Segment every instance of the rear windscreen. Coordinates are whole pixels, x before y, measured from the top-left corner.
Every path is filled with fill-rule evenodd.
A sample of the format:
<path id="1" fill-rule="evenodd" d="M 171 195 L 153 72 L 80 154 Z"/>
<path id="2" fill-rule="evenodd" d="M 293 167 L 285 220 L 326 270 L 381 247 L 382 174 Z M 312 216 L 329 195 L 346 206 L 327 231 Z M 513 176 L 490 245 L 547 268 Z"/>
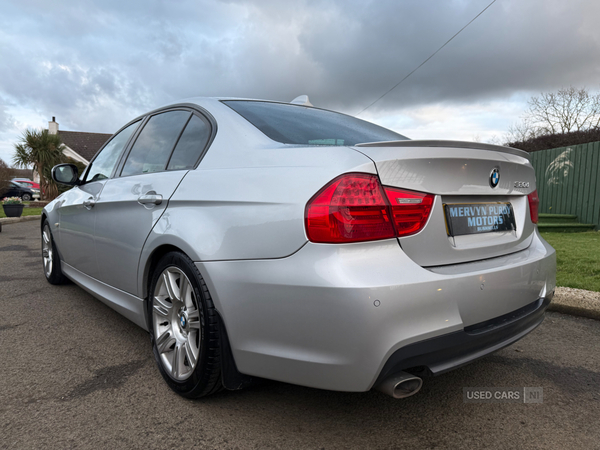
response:
<path id="1" fill-rule="evenodd" d="M 272 140 L 288 144 L 309 145 L 350 146 L 361 143 L 402 140 L 408 140 L 408 138 L 385 128 L 350 116 L 325 110 L 298 105 L 253 101 L 246 101 L 232 100 L 223 102 L 242 116 Z"/>

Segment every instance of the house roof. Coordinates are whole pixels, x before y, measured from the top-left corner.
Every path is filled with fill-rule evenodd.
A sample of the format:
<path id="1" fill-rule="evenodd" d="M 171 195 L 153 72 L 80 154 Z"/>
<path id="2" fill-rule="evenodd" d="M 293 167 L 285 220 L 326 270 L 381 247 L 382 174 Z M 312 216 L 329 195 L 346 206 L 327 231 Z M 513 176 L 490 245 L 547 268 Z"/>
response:
<path id="1" fill-rule="evenodd" d="M 81 132 L 65 131 L 59 130 L 58 133 L 63 144 L 64 144 L 87 160 L 87 161 L 91 161 L 91 160 L 106 141 L 112 136 L 112 134 Z"/>
<path id="2" fill-rule="evenodd" d="M 33 170 L 31 169 L 12 169 L 13 175 L 12 175 L 14 178 L 33 179 Z"/>

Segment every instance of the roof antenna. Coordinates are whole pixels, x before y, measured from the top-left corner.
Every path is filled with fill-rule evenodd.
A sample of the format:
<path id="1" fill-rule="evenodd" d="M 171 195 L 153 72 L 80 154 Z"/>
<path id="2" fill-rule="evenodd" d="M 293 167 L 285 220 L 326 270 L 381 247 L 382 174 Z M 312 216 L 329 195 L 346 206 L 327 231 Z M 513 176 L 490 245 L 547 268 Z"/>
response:
<path id="1" fill-rule="evenodd" d="M 308 95 L 301 95 L 297 97 L 290 102 L 292 104 L 307 106 L 313 106 L 312 103 L 310 103 Z"/>

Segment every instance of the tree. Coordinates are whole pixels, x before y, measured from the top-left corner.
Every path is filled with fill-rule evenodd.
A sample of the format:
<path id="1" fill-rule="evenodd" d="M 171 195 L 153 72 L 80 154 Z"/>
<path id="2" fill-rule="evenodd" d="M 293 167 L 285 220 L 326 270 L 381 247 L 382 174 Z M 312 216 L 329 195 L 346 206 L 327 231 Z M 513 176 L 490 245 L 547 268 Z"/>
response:
<path id="1" fill-rule="evenodd" d="M 537 126 L 532 123 L 531 119 L 527 118 L 523 118 L 520 122 L 515 123 L 509 126 L 508 131 L 505 136 L 504 139 L 506 143 L 511 142 L 523 142 L 528 141 L 534 139 L 544 133 Z"/>
<path id="2" fill-rule="evenodd" d="M 528 109 L 522 117 L 520 122 L 511 125 L 504 137 L 505 145 L 516 147 L 529 151 L 533 151 L 548 148 L 547 145 L 554 146 L 575 145 L 579 143 L 592 142 L 586 139 L 596 140 L 600 130 L 600 93 L 591 93 L 585 88 L 578 89 L 572 86 L 549 93 L 542 93 L 538 96 L 532 97 L 528 102 Z"/>
<path id="3" fill-rule="evenodd" d="M 2 193 L 6 191 L 8 187 L 8 182 L 12 177 L 13 172 L 11 168 L 1 159 L 0 160 L 0 193 Z"/>
<path id="4" fill-rule="evenodd" d="M 586 88 L 578 88 L 572 87 L 560 89 L 553 93 L 542 93 L 538 96 L 533 97 L 528 101 L 529 107 L 524 119 L 529 121 L 532 126 L 544 134 L 568 133 L 574 131 L 582 131 L 600 127 L 600 93 L 590 94 Z"/>
<path id="5" fill-rule="evenodd" d="M 32 165 L 34 169 L 40 176 L 40 183 L 42 194 L 46 199 L 54 199 L 58 194 L 58 188 L 55 182 L 51 178 L 50 171 L 53 166 L 60 163 L 63 159 L 62 146 L 59 135 L 53 134 L 49 134 L 47 130 L 40 130 L 28 129 L 23 134 L 19 143 L 15 144 L 15 154 L 13 157 L 13 163 L 19 167 L 25 167 Z"/>

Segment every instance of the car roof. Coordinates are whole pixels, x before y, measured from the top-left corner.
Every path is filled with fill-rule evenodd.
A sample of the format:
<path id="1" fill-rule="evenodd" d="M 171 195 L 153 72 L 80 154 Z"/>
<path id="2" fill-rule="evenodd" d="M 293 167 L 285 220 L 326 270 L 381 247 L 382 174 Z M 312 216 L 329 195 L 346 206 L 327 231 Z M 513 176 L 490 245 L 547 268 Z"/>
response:
<path id="1" fill-rule="evenodd" d="M 191 97 L 172 102 L 169 102 L 156 109 L 160 109 L 171 106 L 185 104 L 195 104 L 211 111 L 210 108 L 219 105 L 223 105 L 222 101 L 249 101 L 270 103 L 287 104 L 289 105 L 293 103 L 282 101 L 252 98 L 234 97 L 210 97 L 194 96 L 196 97 Z M 323 109 L 321 108 L 315 108 L 314 106 L 298 105 L 317 109 Z"/>

